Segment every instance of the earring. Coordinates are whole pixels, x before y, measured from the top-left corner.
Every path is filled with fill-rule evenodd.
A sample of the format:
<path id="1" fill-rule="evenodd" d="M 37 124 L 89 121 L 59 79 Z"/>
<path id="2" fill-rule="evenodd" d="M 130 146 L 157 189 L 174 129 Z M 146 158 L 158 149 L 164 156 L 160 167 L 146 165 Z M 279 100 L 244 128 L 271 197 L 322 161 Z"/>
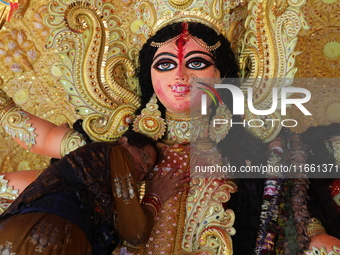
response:
<path id="1" fill-rule="evenodd" d="M 143 133 L 152 138 L 155 140 L 157 140 L 163 136 L 165 132 L 165 126 L 166 126 L 165 122 L 163 118 L 161 118 L 161 113 L 158 109 L 157 98 L 155 94 L 154 93 L 150 100 L 146 105 L 146 106 L 147 107 L 142 110 L 140 115 L 138 115 L 134 121 L 133 126 L 133 130 L 137 132 Z"/>
<path id="2" fill-rule="evenodd" d="M 225 137 L 228 133 L 231 127 L 232 114 L 231 113 L 225 104 L 220 104 L 216 110 L 216 114 L 215 115 L 212 119 L 211 124 L 209 130 L 209 136 L 211 140 L 217 143 L 224 139 Z"/>

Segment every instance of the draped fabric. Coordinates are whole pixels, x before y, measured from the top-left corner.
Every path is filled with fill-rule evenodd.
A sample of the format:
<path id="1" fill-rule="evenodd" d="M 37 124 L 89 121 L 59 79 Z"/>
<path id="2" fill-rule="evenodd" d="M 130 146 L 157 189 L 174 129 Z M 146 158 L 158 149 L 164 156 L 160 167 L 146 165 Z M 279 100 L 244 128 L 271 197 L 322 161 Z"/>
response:
<path id="1" fill-rule="evenodd" d="M 109 232 L 119 234 L 120 238 L 128 241 L 134 245 L 146 239 L 146 231 L 151 231 L 151 223 L 145 215 L 139 203 L 139 197 L 137 185 L 132 177 L 131 172 L 133 165 L 131 154 L 123 147 L 115 143 L 95 143 L 86 145 L 67 155 L 61 160 L 67 160 L 85 185 L 87 193 L 93 207 L 95 228 L 112 226 Z M 67 194 L 72 192 L 65 183 L 65 179 L 58 169 L 58 162 L 46 169 L 33 183 L 28 186 L 2 215 L 15 214 L 5 219 L 0 220 L 0 255 L 5 251 L 9 254 L 73 254 L 92 254 L 91 245 L 82 229 L 72 221 L 52 213 L 40 212 L 32 212 L 20 214 L 14 213 L 18 210 L 47 194 L 62 192 Z"/>

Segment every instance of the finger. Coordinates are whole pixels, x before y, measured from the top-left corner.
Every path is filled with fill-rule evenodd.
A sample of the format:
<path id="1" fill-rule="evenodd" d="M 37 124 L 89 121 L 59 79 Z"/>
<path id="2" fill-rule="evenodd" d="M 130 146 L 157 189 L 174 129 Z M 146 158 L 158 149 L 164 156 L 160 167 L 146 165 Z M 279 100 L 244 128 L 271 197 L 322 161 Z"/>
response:
<path id="1" fill-rule="evenodd" d="M 178 187 L 178 192 L 186 191 L 190 189 L 190 186 L 183 186 L 179 188 Z"/>
<path id="2" fill-rule="evenodd" d="M 190 186 L 181 186 L 183 187 L 179 187 L 173 190 L 174 194 L 178 193 L 179 192 L 188 191 L 190 188 Z"/>
<path id="3" fill-rule="evenodd" d="M 175 173 L 179 170 L 179 167 L 175 166 L 177 167 L 172 167 L 172 168 L 168 173 L 168 175 L 171 179 Z"/>
<path id="4" fill-rule="evenodd" d="M 162 169 L 160 168 L 157 172 L 156 170 L 156 174 L 153 175 L 152 180 L 156 180 L 160 178 L 162 173 Z"/>
<path id="5" fill-rule="evenodd" d="M 190 172 L 185 172 L 187 173 L 183 173 L 173 178 L 175 182 L 177 182 L 184 179 L 188 178 L 190 176 Z"/>
<path id="6" fill-rule="evenodd" d="M 185 184 L 189 182 L 190 180 L 191 179 L 187 177 L 187 178 L 180 180 L 176 182 L 175 181 L 175 185 L 177 189 L 181 189 L 183 184 Z"/>

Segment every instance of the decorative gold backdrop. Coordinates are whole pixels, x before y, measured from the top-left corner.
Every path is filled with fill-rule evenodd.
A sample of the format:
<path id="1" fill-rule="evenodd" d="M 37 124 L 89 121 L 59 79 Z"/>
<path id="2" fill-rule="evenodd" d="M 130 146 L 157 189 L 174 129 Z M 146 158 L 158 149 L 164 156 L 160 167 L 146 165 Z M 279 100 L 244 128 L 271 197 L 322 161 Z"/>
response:
<path id="1" fill-rule="evenodd" d="M 302 53 L 296 57 L 296 65 L 299 69 L 294 77 L 301 78 L 340 78 L 340 1 L 336 0 L 309 0 L 302 9 L 303 13 L 310 28 L 300 32 L 296 49 Z M 299 120 L 299 127 L 293 131 L 302 132 L 310 126 L 325 125 L 335 122 L 340 122 L 340 88 L 339 79 L 325 79 L 319 86 L 305 84 L 304 87 L 312 93 L 312 99 L 304 105 L 313 113 L 311 117 L 302 116 L 301 112 L 293 108 L 289 112 L 290 116 Z"/>
<path id="2" fill-rule="evenodd" d="M 265 76 L 271 77 L 320 78 L 331 78 L 340 77 L 340 21 L 340 0 L 312 0 L 307 1 L 269 0 L 258 1 L 254 0 L 227 1 L 230 10 L 228 36 L 240 60 L 243 75 L 252 77 Z M 69 95 L 60 81 L 65 77 L 65 65 L 57 54 L 58 46 L 49 44 L 51 28 L 47 26 L 45 18 L 49 13 L 49 1 L 35 0 L 20 2 L 9 23 L 5 22 L 0 31 L 0 87 L 24 109 L 38 116 L 58 124 L 67 123 L 72 124 L 76 119 L 85 116 L 76 114 L 76 107 L 69 102 Z M 121 54 L 130 58 L 135 65 L 136 50 L 127 52 L 124 47 L 138 49 L 146 39 L 146 34 L 137 29 L 144 26 L 154 16 L 146 11 L 140 13 L 144 17 L 136 18 L 135 1 L 115 1 L 87 1 L 104 10 L 103 19 L 107 20 L 112 17 L 107 27 L 115 44 L 109 47 L 109 55 Z M 313 113 L 313 117 L 306 118 L 293 108 L 289 109 L 289 118 L 298 119 L 300 126 L 294 130 L 302 133 L 308 126 L 340 122 L 340 85 L 330 82 L 319 86 L 302 85 L 313 93 L 312 100 L 305 106 Z M 49 158 L 39 156 L 28 152 L 20 147 L 1 130 L 0 135 L 0 168 L 2 172 L 44 168 L 49 163 Z M 120 82 L 129 84 L 129 89 L 135 86 L 132 78 L 126 75 L 127 71 L 120 66 L 115 69 L 115 77 L 123 77 Z M 266 92 L 258 88 L 258 94 L 262 101 L 267 101 Z M 148 11 L 147 4 L 138 6 Z M 113 33 L 110 26 L 119 29 Z M 2 14 L 0 22 L 7 18 Z M 68 1 L 56 1 L 64 4 Z M 106 10 L 102 5 L 109 5 Z M 138 88 L 133 89 L 138 95 Z M 223 1 L 215 1 L 222 4 Z"/>

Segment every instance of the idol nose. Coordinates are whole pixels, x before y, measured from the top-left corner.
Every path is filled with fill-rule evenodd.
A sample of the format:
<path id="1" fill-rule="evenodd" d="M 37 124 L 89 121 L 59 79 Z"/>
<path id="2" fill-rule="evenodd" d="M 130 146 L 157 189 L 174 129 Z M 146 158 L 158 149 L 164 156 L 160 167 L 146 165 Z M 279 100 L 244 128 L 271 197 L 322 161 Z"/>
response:
<path id="1" fill-rule="evenodd" d="M 190 77 L 185 68 L 179 68 L 178 72 L 176 74 L 176 80 L 183 82 L 187 82 L 189 80 L 189 76 Z"/>

